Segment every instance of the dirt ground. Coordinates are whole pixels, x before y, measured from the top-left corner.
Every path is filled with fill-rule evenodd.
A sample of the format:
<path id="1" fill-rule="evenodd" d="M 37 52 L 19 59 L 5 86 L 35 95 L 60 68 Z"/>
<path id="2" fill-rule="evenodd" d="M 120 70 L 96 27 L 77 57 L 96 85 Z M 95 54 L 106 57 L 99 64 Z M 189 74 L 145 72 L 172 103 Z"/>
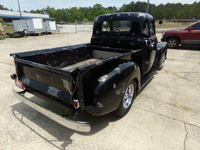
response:
<path id="1" fill-rule="evenodd" d="M 108 150 L 194 150 L 200 150 L 200 71 L 200 50 L 187 49 L 183 48 L 168 50 L 168 58 L 163 69 L 157 73 L 149 84 L 145 88 L 135 100 L 131 109 L 127 115 L 122 118 L 118 118 L 110 114 L 100 117 L 86 116 L 87 121 L 91 123 L 92 129 L 90 133 L 81 133 L 68 129 L 46 117 L 18 100 L 12 95 L 12 88 L 14 81 L 10 79 L 10 74 L 15 72 L 13 58 L 8 55 L 11 53 L 22 52 L 26 51 L 43 49 L 90 42 L 91 32 L 83 32 L 75 34 L 60 34 L 44 36 L 31 36 L 27 38 L 12 38 L 4 40 L 0 40 L 0 96 L 0 150 L 34 150 L 38 149 L 43 150 Z M 158 34 L 158 39 L 161 39 L 161 34 Z"/>

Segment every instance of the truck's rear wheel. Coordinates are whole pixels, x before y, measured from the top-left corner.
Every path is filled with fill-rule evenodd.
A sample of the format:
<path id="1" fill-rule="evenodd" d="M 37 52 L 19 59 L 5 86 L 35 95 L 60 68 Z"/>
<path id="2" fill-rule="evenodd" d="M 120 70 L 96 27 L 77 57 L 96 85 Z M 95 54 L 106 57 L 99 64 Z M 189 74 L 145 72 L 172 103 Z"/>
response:
<path id="1" fill-rule="evenodd" d="M 115 115 L 120 116 L 122 117 L 126 115 L 130 109 L 134 100 L 136 96 L 136 84 L 133 80 L 127 87 L 125 90 L 124 96 L 123 97 L 118 108 L 113 112 Z"/>

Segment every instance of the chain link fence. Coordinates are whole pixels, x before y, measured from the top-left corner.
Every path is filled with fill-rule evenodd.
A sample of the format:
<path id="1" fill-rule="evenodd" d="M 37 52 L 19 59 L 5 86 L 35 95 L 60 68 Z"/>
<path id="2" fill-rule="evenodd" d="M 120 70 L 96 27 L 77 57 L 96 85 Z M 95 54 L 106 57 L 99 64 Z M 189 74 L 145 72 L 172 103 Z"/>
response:
<path id="1" fill-rule="evenodd" d="M 155 24 L 156 28 L 156 32 L 158 33 L 162 33 L 170 30 L 176 30 L 185 28 L 195 22 L 200 20 L 200 19 L 196 19 L 194 18 L 192 19 L 177 19 L 163 20 L 163 22 L 164 23 L 160 24 L 159 23 L 160 20 L 156 20 Z"/>
<path id="2" fill-rule="evenodd" d="M 62 33 L 70 33 L 87 32 L 92 32 L 93 30 L 93 22 L 77 22 L 79 21 L 73 22 L 62 22 L 62 21 L 56 23 L 57 27 L 57 31 L 55 32 Z M 184 28 L 197 21 L 200 20 L 200 19 L 196 19 L 192 18 L 194 19 L 177 19 L 163 20 L 163 23 L 161 24 L 159 24 L 159 20 L 156 20 L 155 27 L 156 25 L 156 32 L 158 33 L 162 33 L 171 30 L 175 30 Z M 1 34 L 2 35 L 8 33 L 13 33 L 15 32 L 12 23 L 5 23 L 1 24 L 1 30 L 0 28 Z"/>
<path id="3" fill-rule="evenodd" d="M 92 32 L 93 28 L 93 22 L 79 22 L 75 21 L 77 22 L 59 22 L 55 23 L 57 24 L 57 31 L 60 33 L 71 33 L 86 32 Z"/>
<path id="4" fill-rule="evenodd" d="M 171 30 L 183 29 L 184 28 L 199 20 L 200 20 L 200 19 L 196 19 L 195 18 L 191 19 L 177 19 L 163 20 L 163 23 L 161 24 L 159 24 L 159 20 L 156 20 L 155 27 L 156 25 L 156 32 L 158 33 L 162 33 Z M 57 25 L 57 31 L 60 33 L 70 33 L 87 32 L 92 32 L 93 28 L 93 22 L 81 22 L 75 21 L 77 22 L 58 22 Z"/>

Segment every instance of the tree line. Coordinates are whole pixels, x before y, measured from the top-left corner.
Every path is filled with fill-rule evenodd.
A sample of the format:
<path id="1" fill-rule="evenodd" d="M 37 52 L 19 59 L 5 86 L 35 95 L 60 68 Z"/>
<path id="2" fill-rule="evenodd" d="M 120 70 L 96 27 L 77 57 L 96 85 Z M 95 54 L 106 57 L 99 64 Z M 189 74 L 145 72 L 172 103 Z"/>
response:
<path id="1" fill-rule="evenodd" d="M 8 10 L 8 11 L 10 10 L 6 7 L 3 7 L 5 6 L 0 4 L 0 10 Z M 11 8 L 10 11 L 13 11 Z"/>
<path id="2" fill-rule="evenodd" d="M 122 7 L 118 8 L 114 7 L 116 6 L 112 6 L 105 8 L 100 4 L 97 4 L 92 7 L 82 7 L 76 8 L 78 7 L 74 7 L 67 9 L 60 9 L 50 8 L 49 5 L 46 9 L 38 10 L 33 10 L 30 12 L 35 13 L 45 13 L 49 14 L 50 17 L 55 19 L 58 22 L 62 22 L 60 21 L 67 22 L 82 21 L 86 20 L 87 21 L 92 21 L 94 20 L 96 16 L 103 14 L 118 12 L 147 12 L 147 3 L 138 1 L 139 2 L 131 2 L 128 4 L 124 4 Z M 173 4 L 169 3 L 165 4 L 166 5 L 162 4 L 156 6 L 155 4 L 150 4 L 149 9 L 149 13 L 153 15 L 154 16 L 156 20 L 163 19 L 194 19 L 192 18 L 200 19 L 200 2 L 195 2 L 192 4 L 187 4 L 177 3 Z"/>
<path id="3" fill-rule="evenodd" d="M 55 19 L 56 22 L 67 22 L 84 21 L 94 21 L 95 18 L 99 15 L 104 14 L 117 12 L 117 8 L 115 7 L 111 7 L 105 8 L 100 4 L 96 4 L 92 7 L 78 7 L 80 8 L 75 7 L 63 9 L 58 9 L 52 8 L 48 6 L 47 7 L 46 9 L 38 10 L 32 10 L 29 12 L 34 13 L 45 13 L 49 15 L 51 19 L 52 18 Z"/>
<path id="4" fill-rule="evenodd" d="M 147 12 L 147 5 L 149 5 L 145 2 L 136 1 L 138 2 L 131 2 L 128 4 L 123 4 L 123 6 L 119 8 L 118 8 L 114 6 L 106 7 L 107 8 L 104 7 L 100 4 L 96 4 L 92 7 L 74 7 L 70 8 L 56 9 L 52 7 L 46 6 L 48 7 L 40 10 L 39 9 L 29 11 L 32 13 L 38 13 L 47 14 L 57 22 L 61 22 L 61 21 L 65 22 L 86 21 L 94 21 L 95 17 L 99 15 L 104 14 L 119 12 Z M 200 2 L 194 2 L 193 4 L 171 3 L 157 5 L 153 4 L 150 4 L 149 9 L 149 13 L 153 15 L 154 16 L 156 20 L 163 19 L 194 19 L 192 18 L 200 19 Z M 2 5 L 0 5 L 0 10 L 2 7 Z M 3 7 L 3 9 L 9 9 Z"/>

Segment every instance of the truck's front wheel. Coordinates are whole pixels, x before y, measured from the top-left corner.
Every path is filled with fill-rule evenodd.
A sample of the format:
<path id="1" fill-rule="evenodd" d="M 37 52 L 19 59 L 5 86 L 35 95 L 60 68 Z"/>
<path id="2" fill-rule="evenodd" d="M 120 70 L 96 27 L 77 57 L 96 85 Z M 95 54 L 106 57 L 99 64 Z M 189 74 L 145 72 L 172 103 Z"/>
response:
<path id="1" fill-rule="evenodd" d="M 136 96 L 136 84 L 133 80 L 127 87 L 125 90 L 124 96 L 123 97 L 118 108 L 113 112 L 115 115 L 120 116 L 122 117 L 126 115 L 130 109 L 134 100 Z"/>

